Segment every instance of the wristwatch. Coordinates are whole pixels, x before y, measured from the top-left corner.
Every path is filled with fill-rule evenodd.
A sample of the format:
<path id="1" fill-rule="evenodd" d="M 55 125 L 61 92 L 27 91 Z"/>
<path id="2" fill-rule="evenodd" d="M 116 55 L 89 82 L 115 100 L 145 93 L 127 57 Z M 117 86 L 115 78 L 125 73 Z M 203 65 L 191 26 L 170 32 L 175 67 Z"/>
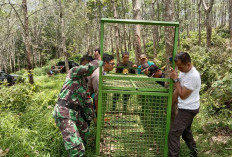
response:
<path id="1" fill-rule="evenodd" d="M 174 79 L 173 82 L 176 83 L 181 80 L 179 79 L 181 78 L 176 78 L 178 79 Z"/>

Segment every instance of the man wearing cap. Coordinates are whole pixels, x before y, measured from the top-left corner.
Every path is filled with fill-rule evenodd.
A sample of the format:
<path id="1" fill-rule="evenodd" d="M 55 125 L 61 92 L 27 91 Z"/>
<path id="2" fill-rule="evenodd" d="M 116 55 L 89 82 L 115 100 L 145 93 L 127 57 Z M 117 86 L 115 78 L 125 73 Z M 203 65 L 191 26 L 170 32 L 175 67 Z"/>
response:
<path id="1" fill-rule="evenodd" d="M 147 69 L 148 73 L 147 76 L 150 77 L 161 78 L 165 78 L 165 74 L 159 69 L 157 65 L 151 65 L 148 69 L 147 67 L 148 71 Z M 157 83 L 163 86 L 164 86 L 165 82 L 163 81 L 156 81 Z"/>
<path id="2" fill-rule="evenodd" d="M 89 132 L 89 127 L 88 122 L 92 120 L 95 116 L 93 108 L 92 100 L 87 89 L 87 79 L 86 77 L 91 75 L 96 68 L 102 63 L 96 60 L 90 64 L 87 58 L 87 64 L 73 67 L 68 73 L 65 81 L 60 93 L 58 97 L 58 101 L 54 108 L 53 114 L 56 124 L 59 128 L 62 134 L 63 139 L 65 148 L 69 153 L 69 157 L 83 157 L 85 153 L 85 148 L 84 143 L 86 143 Z"/>
<path id="3" fill-rule="evenodd" d="M 150 66 L 156 64 L 150 61 L 148 61 L 148 59 L 146 55 L 145 54 L 141 54 L 143 55 L 140 55 L 140 62 L 141 64 L 138 68 L 138 74 L 143 74 L 145 73 L 141 71 L 144 69 L 140 66 L 143 65 L 145 63 L 147 63 L 149 67 Z"/>

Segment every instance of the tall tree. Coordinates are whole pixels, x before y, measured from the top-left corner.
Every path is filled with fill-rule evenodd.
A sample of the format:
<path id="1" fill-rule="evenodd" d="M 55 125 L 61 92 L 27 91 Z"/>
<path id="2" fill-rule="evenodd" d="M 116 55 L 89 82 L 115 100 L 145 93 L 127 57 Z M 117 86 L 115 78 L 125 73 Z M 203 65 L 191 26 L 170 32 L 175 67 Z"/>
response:
<path id="1" fill-rule="evenodd" d="M 116 50 L 117 62 L 120 62 L 119 51 L 119 29 L 118 24 L 116 24 L 114 25 L 115 29 L 115 39 L 116 43 L 115 41 Z M 114 18 L 117 19 L 118 17 L 116 6 L 117 5 L 115 1 L 116 0 L 112 0 L 113 9 L 114 13 Z"/>
<path id="2" fill-rule="evenodd" d="M 159 27 L 155 26 L 153 28 L 153 55 L 155 59 L 157 56 L 158 41 L 158 34 L 159 36 L 158 32 L 158 28 Z M 152 20 L 155 20 L 155 0 L 152 0 Z"/>
<path id="3" fill-rule="evenodd" d="M 230 45 L 232 48 L 232 0 L 229 0 L 229 7 L 228 11 L 229 17 L 229 23 L 230 37 Z"/>
<path id="4" fill-rule="evenodd" d="M 205 0 L 203 0 L 203 4 L 205 12 L 205 22 L 206 30 L 207 36 L 206 34 L 207 38 L 207 44 L 206 42 L 207 48 L 210 48 L 211 46 L 211 39 L 212 31 L 211 22 L 211 18 L 210 13 L 211 13 L 214 2 L 214 0 L 210 0 L 210 2 L 209 7 L 206 3 Z"/>
<path id="5" fill-rule="evenodd" d="M 24 18 L 24 29 L 25 39 L 26 53 L 27 59 L 28 69 L 29 83 L 32 84 L 34 83 L 33 75 L 32 70 L 31 57 L 30 41 L 29 32 L 29 23 L 28 19 L 27 6 L 27 0 L 22 0 L 22 6 Z"/>
<path id="6" fill-rule="evenodd" d="M 136 56 L 136 61 L 138 65 L 139 63 L 139 58 L 142 52 L 141 47 L 141 38 L 140 33 L 141 29 L 140 25 L 134 25 L 134 41 Z M 141 1 L 139 0 L 132 0 L 133 6 L 133 15 L 134 19 L 139 20 L 141 19 L 141 14 L 140 10 L 141 6 Z"/>
<path id="7" fill-rule="evenodd" d="M 203 0 L 199 0 L 198 7 L 198 44 L 200 47 L 201 43 L 201 7 L 200 9 L 202 1 Z"/>
<path id="8" fill-rule="evenodd" d="M 64 10 L 63 12 L 62 4 L 61 0 L 59 0 L 59 5 L 60 9 L 59 7 L 60 11 L 59 9 L 60 13 L 61 28 L 62 42 L 62 48 L 64 56 L 65 64 L 66 72 L 70 71 L 69 70 L 68 58 L 66 46 L 66 41 L 64 29 L 64 20 L 63 16 Z"/>
<path id="9" fill-rule="evenodd" d="M 170 27 L 165 27 L 165 38 L 166 54 L 165 54 L 167 69 L 166 67 L 165 73 L 166 77 L 168 77 L 169 71 L 170 70 L 166 70 L 170 68 L 170 64 L 169 59 L 172 55 L 173 50 L 174 38 L 174 28 L 169 26 Z M 163 0 L 163 1 L 165 8 L 165 13 L 164 15 L 165 21 L 175 21 L 175 16 L 174 5 L 174 1 L 172 0 Z"/>

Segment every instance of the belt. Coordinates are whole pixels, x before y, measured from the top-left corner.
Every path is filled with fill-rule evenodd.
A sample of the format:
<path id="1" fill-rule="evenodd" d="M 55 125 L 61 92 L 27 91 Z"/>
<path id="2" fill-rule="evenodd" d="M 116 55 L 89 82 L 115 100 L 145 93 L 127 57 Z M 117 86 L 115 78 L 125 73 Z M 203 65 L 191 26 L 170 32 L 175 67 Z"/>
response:
<path id="1" fill-rule="evenodd" d="M 72 103 L 68 103 L 67 101 L 60 99 L 59 99 L 57 103 L 58 104 L 61 106 L 71 109 L 76 110 L 74 111 L 79 111 L 80 110 L 80 106 L 76 104 Z"/>

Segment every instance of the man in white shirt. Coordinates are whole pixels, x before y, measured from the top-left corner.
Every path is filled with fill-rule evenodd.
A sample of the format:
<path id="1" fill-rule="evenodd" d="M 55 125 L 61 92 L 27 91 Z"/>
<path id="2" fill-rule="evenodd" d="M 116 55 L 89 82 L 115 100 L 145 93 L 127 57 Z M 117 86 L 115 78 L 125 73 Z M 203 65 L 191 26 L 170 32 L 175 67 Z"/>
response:
<path id="1" fill-rule="evenodd" d="M 173 95 L 173 104 L 178 103 L 178 112 L 171 126 L 168 139 L 168 157 L 178 157 L 180 148 L 180 135 L 183 139 L 187 145 L 190 150 L 190 157 L 196 157 L 197 155 L 196 143 L 195 142 L 192 134 L 191 127 L 194 118 L 199 111 L 200 98 L 199 93 L 201 86 L 201 81 L 200 74 L 192 64 L 189 54 L 185 52 L 180 52 L 182 53 L 177 54 L 175 58 L 175 63 L 177 67 L 180 72 L 179 77 L 177 72 L 171 68 L 170 78 L 174 80 L 175 88 Z"/>

